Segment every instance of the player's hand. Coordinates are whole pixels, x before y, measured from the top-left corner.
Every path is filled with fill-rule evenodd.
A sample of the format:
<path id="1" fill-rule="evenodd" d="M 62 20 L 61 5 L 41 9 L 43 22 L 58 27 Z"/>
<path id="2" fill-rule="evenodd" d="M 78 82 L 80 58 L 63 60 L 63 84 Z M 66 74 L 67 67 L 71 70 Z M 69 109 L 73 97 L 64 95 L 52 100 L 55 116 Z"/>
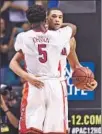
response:
<path id="1" fill-rule="evenodd" d="M 94 80 L 90 83 L 86 83 L 88 84 L 84 85 L 84 89 L 94 90 L 97 86 L 98 84 L 96 80 Z"/>
<path id="2" fill-rule="evenodd" d="M 83 83 L 78 84 L 75 86 L 79 89 L 86 90 L 94 90 L 97 86 L 98 84 L 96 80 L 94 80 L 90 83 L 85 83 L 87 84 Z"/>
<path id="3" fill-rule="evenodd" d="M 43 88 L 44 87 L 44 83 L 39 80 L 37 79 L 39 78 L 32 76 L 34 75 L 28 74 L 27 79 L 26 80 L 31 84 L 37 88 Z"/>

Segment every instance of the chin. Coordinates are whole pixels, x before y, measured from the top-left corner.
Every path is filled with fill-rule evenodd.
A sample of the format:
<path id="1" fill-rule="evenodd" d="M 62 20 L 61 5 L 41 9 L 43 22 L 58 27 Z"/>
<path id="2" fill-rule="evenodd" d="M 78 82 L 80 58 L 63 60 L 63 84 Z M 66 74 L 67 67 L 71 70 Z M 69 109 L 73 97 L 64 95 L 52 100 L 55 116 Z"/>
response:
<path id="1" fill-rule="evenodd" d="M 57 30 L 61 27 L 56 27 L 58 28 L 54 28 L 54 30 Z"/>
<path id="2" fill-rule="evenodd" d="M 57 30 L 62 27 L 60 26 L 56 27 L 55 26 L 55 30 Z"/>

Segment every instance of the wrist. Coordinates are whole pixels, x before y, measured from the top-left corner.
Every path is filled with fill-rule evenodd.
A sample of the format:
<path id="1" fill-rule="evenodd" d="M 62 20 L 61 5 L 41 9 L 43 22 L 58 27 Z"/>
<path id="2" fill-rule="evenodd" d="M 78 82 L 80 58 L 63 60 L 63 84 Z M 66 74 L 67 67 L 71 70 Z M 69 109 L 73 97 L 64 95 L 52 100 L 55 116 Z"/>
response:
<path id="1" fill-rule="evenodd" d="M 11 110 L 7 109 L 9 110 L 7 110 L 3 112 L 7 113 Z"/>
<path id="2" fill-rule="evenodd" d="M 27 81 L 29 78 L 29 74 L 28 73 L 24 73 L 23 77 L 22 78 Z"/>

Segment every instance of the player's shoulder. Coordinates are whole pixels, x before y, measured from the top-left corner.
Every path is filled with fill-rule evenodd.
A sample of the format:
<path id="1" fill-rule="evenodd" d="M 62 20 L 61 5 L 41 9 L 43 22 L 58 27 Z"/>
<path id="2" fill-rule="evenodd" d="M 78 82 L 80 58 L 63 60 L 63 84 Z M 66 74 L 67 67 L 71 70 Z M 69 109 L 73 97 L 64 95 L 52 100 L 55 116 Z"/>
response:
<path id="1" fill-rule="evenodd" d="M 72 28 L 70 26 L 66 26 L 66 27 L 61 28 L 57 30 L 58 35 L 62 37 L 64 38 L 62 39 L 61 37 L 62 41 L 64 39 L 68 41 L 71 37 L 72 35 Z"/>
<path id="2" fill-rule="evenodd" d="M 72 31 L 72 28 L 70 26 L 67 26 L 63 27 L 57 30 L 57 32 L 66 31 Z"/>
<path id="3" fill-rule="evenodd" d="M 31 30 L 27 30 L 29 31 L 19 33 L 17 36 L 20 37 L 24 38 L 30 35 L 32 35 L 32 31 Z"/>
<path id="4" fill-rule="evenodd" d="M 72 28 L 70 26 L 66 26 L 62 28 L 60 28 L 57 30 L 48 30 L 48 33 L 53 34 L 57 34 L 60 33 L 58 34 L 65 32 L 70 33 L 68 32 L 72 32 Z"/>
<path id="5" fill-rule="evenodd" d="M 18 34 L 17 33 L 16 40 L 22 40 L 23 38 L 23 36 L 24 32 L 22 32 Z"/>
<path id="6" fill-rule="evenodd" d="M 23 33 L 28 34 L 32 33 L 32 30 L 30 30 L 26 31 Z"/>
<path id="7" fill-rule="evenodd" d="M 21 32 L 17 34 L 17 37 L 19 37 L 23 36 L 24 32 Z"/>
<path id="8" fill-rule="evenodd" d="M 28 35 L 32 35 L 32 30 L 27 30 L 29 31 L 23 32 L 23 35 L 27 36 Z"/>

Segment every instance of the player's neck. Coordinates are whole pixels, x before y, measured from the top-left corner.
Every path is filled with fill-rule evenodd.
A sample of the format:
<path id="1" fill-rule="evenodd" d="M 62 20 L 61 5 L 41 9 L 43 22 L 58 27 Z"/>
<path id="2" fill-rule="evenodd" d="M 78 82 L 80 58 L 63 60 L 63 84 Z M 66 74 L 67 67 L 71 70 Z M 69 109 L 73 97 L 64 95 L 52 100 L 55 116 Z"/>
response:
<path id="1" fill-rule="evenodd" d="M 53 30 L 56 31 L 56 29 L 49 27 L 48 28 L 49 30 Z"/>
<path id="2" fill-rule="evenodd" d="M 39 23 L 35 24 L 33 24 L 32 27 L 33 30 L 37 32 L 46 32 L 47 31 L 45 26 L 43 25 L 45 24 Z"/>
<path id="3" fill-rule="evenodd" d="M 35 24 L 32 24 L 32 29 L 37 32 L 40 32 L 41 30 L 41 28 L 39 23 Z"/>

